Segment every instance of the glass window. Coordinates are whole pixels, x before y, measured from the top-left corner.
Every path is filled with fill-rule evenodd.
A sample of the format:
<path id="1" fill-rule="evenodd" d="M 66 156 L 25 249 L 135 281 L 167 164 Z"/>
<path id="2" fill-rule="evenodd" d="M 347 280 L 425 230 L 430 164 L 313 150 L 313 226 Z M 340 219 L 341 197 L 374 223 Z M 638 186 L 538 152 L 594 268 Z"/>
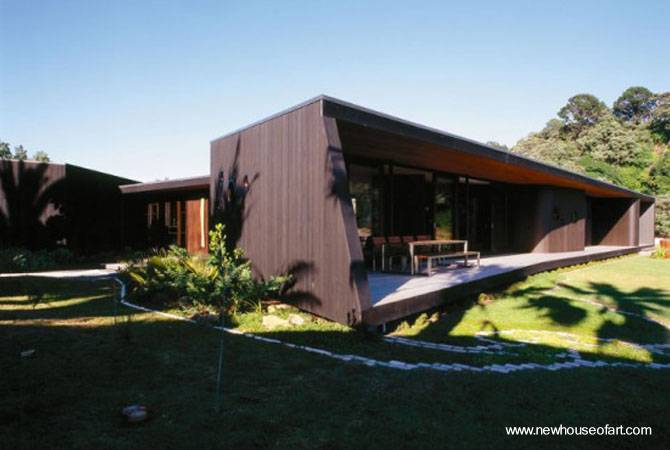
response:
<path id="1" fill-rule="evenodd" d="M 157 201 L 153 203 L 149 203 L 147 209 L 147 224 L 150 228 L 154 223 L 158 223 L 160 218 L 160 205 Z"/>
<path id="2" fill-rule="evenodd" d="M 450 178 L 437 176 L 435 182 L 434 224 L 435 230 L 435 239 L 441 239 L 448 240 L 453 238 L 454 204 L 454 181 Z"/>
<path id="3" fill-rule="evenodd" d="M 349 167 L 349 186 L 354 212 L 356 217 L 359 237 L 365 237 L 380 234 L 380 215 L 381 211 L 380 204 L 380 182 L 379 171 L 377 167 L 358 165 L 352 163 Z"/>
<path id="4" fill-rule="evenodd" d="M 411 236 L 432 234 L 433 222 L 432 218 L 433 198 L 432 188 L 433 172 L 393 165 L 392 170 L 393 209 L 392 234 L 402 236 Z"/>

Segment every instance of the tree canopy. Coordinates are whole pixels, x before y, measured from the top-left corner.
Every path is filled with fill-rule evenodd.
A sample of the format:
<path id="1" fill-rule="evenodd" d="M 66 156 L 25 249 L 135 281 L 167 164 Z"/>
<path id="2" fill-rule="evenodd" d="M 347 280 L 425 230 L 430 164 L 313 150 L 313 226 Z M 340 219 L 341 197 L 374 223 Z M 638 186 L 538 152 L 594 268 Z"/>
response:
<path id="1" fill-rule="evenodd" d="M 572 131 L 575 135 L 579 135 L 584 129 L 595 124 L 608 110 L 606 105 L 596 97 L 590 94 L 579 94 L 570 98 L 565 106 L 559 110 L 558 117 L 562 119 L 564 127 L 568 130 Z"/>
<path id="2" fill-rule="evenodd" d="M 619 98 L 614 102 L 612 110 L 616 117 L 626 122 L 645 122 L 649 120 L 651 112 L 653 111 L 656 100 L 656 96 L 651 91 L 646 88 L 637 86 L 639 87 L 631 87 L 625 90 Z"/>
<path id="3" fill-rule="evenodd" d="M 9 143 L 0 141 L 0 160 L 28 160 L 29 156 L 28 151 L 21 145 L 15 146 L 13 153 Z M 38 151 L 33 154 L 31 159 L 36 161 L 43 162 L 50 162 L 50 159 L 47 153 L 43 151 Z"/>

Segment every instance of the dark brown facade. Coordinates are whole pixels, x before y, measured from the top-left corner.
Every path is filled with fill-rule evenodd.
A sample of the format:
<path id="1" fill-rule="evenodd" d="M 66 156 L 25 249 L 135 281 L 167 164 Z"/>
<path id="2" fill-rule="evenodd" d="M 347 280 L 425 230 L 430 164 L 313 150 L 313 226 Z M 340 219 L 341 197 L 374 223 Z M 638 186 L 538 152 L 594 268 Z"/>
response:
<path id="1" fill-rule="evenodd" d="M 521 252 L 564 252 L 582 250 L 588 245 L 639 246 L 652 241 L 654 198 L 448 134 L 326 97 L 319 97 L 306 103 L 211 142 L 211 167 L 210 202 L 213 221 L 223 221 L 235 244 L 243 248 L 261 276 L 290 272 L 298 279 L 291 292 L 298 306 L 341 323 L 355 324 L 372 320 L 364 239 L 372 235 L 426 235 L 468 239 L 476 249 L 486 253 Z"/>
<path id="2" fill-rule="evenodd" d="M 51 248 L 64 245 L 77 253 L 88 254 L 119 249 L 121 243 L 122 218 L 121 196 L 118 186 L 133 181 L 69 164 L 60 164 L 6 160 L 0 162 L 0 245 L 25 247 L 32 249 Z"/>
<path id="3" fill-rule="evenodd" d="M 348 199 L 344 158 L 335 120 L 321 116 L 321 103 L 315 102 L 212 143 L 211 160 L 213 215 L 217 216 L 225 206 L 226 191 L 234 191 L 237 201 L 228 205 L 226 230 L 246 252 L 261 277 L 290 272 L 297 280 L 291 293 L 299 306 L 342 323 L 361 323 L 362 311 L 371 307 L 361 247 L 359 243 L 351 204 Z"/>

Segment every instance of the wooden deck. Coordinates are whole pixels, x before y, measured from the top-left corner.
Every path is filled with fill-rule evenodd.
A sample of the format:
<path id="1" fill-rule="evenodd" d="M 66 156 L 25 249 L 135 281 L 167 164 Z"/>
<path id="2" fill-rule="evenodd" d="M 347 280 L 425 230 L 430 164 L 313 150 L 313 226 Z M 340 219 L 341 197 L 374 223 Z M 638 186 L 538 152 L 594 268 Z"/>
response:
<path id="1" fill-rule="evenodd" d="M 367 274 L 372 299 L 373 307 L 364 313 L 366 323 L 370 325 L 378 325 L 405 317 L 429 309 L 449 300 L 473 294 L 522 279 L 535 273 L 596 260 L 619 256 L 639 251 L 642 247 L 604 246 L 592 246 L 580 251 L 557 253 L 530 253 L 483 257 L 479 268 L 474 267 L 442 268 L 431 277 L 371 272 Z"/>

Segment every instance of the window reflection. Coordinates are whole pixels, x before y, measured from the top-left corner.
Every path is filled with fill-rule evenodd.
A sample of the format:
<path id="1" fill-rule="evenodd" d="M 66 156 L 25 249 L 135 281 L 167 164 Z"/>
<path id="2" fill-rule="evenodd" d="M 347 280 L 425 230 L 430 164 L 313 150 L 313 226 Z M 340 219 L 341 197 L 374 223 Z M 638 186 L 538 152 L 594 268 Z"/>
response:
<path id="1" fill-rule="evenodd" d="M 372 235 L 381 233 L 380 226 L 380 201 L 381 197 L 380 180 L 378 168 L 374 167 L 355 164 L 349 165 L 349 188 L 357 224 L 359 237 L 368 237 Z"/>

